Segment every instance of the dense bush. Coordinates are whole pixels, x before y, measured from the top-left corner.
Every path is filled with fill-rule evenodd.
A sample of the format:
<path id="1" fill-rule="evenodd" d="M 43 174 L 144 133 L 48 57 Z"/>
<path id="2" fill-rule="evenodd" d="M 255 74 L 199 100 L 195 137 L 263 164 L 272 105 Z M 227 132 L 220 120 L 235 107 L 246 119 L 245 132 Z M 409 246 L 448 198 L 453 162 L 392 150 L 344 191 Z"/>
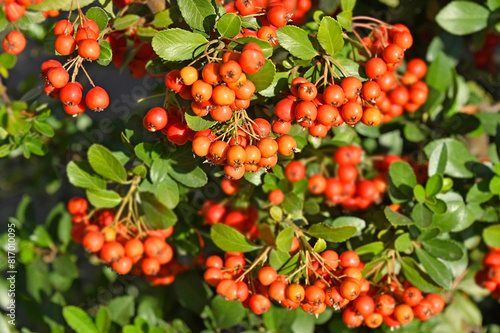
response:
<path id="1" fill-rule="evenodd" d="M 499 1 L 385 1 L 237 0 L 233 2 L 203 0 L 149 1 L 3 0 L 0 18 L 4 52 L 0 56 L 0 117 L 1 215 L 6 221 L 2 234 L 1 268 L 7 272 L 2 288 L 0 327 L 2 332 L 337 332 L 341 331 L 464 332 L 497 332 L 500 291 L 500 110 L 498 100 Z"/>

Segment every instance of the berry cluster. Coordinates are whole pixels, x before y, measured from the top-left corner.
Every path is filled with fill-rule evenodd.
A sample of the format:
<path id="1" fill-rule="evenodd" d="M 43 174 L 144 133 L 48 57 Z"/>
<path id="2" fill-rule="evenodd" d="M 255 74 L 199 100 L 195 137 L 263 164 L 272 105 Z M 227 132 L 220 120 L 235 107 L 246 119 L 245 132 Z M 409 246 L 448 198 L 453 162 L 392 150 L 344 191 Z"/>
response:
<path id="1" fill-rule="evenodd" d="M 103 111 L 109 104 L 109 97 L 107 93 L 103 88 L 94 85 L 83 66 L 83 60 L 91 61 L 98 60 L 100 53 L 100 48 L 98 40 L 100 32 L 98 25 L 93 21 L 87 18 L 80 13 L 80 23 L 75 33 L 74 24 L 67 20 L 61 20 L 54 26 L 54 33 L 57 37 L 55 44 L 56 51 L 63 55 L 71 55 L 78 45 L 78 56 L 67 61 L 65 65 L 55 60 L 49 60 L 43 63 L 41 67 L 42 75 L 45 81 L 44 90 L 46 94 L 53 98 L 58 99 L 62 102 L 65 112 L 71 115 L 75 116 L 85 111 L 87 107 L 95 111 Z M 79 82 L 75 82 L 76 77 L 80 68 L 84 71 L 93 87 L 89 90 L 83 99 L 83 87 Z M 74 69 L 71 79 L 69 70 L 73 68 Z"/>
<path id="2" fill-rule="evenodd" d="M 379 25 L 372 25 L 372 32 L 369 37 L 364 37 L 361 41 L 365 49 L 367 56 L 374 56 L 368 60 L 365 65 L 365 71 L 368 77 L 374 81 L 370 85 L 370 92 L 374 94 L 375 104 L 382 112 L 382 122 L 388 121 L 393 117 L 400 116 L 405 110 L 408 112 L 415 112 L 426 101 L 428 94 L 428 88 L 424 81 L 419 81 L 426 76 L 427 68 L 426 63 L 421 59 L 413 59 L 408 62 L 406 68 L 406 72 L 401 76 L 394 73 L 403 63 L 405 51 L 413 45 L 413 38 L 408 28 L 401 24 L 390 26 L 384 23 Z M 374 83 L 378 84 L 377 88 Z"/>
<path id="3" fill-rule="evenodd" d="M 173 257 L 173 249 L 165 240 L 173 234 L 173 227 L 161 230 L 149 230 L 140 232 L 133 226 L 117 222 L 115 212 L 111 209 L 101 209 L 88 213 L 88 202 L 84 198 L 76 197 L 68 201 L 68 211 L 73 215 L 71 236 L 74 242 L 82 245 L 88 252 L 97 254 L 102 262 L 108 265 L 120 274 L 127 274 L 131 272 L 136 275 L 142 275 L 153 284 L 169 284 L 173 282 L 177 274 L 188 268 L 179 264 Z"/>
<path id="4" fill-rule="evenodd" d="M 246 265 L 243 253 L 226 253 L 224 260 L 217 256 L 211 256 L 207 258 L 204 277 L 208 284 L 217 288 L 217 293 L 227 300 L 233 300 L 237 299 L 254 312 L 259 315 L 268 311 L 272 300 L 291 310 L 301 307 L 303 311 L 313 314 L 320 314 L 329 306 L 339 310 L 355 299 L 363 292 L 369 291 L 369 281 L 361 279 L 361 270 L 363 266 L 357 254 L 352 251 L 346 251 L 339 257 L 336 251 L 327 250 L 313 258 L 307 270 L 307 280 L 304 284 L 300 282 L 301 274 L 305 272 L 302 268 L 287 276 L 279 275 L 275 269 L 267 265 L 262 265 L 257 271 L 256 266 L 266 257 L 259 256 L 251 266 Z M 290 253 L 296 252 L 299 247 L 299 242 L 296 238 Z"/>
<path id="5" fill-rule="evenodd" d="M 15 29 L 6 34 L 2 41 L 2 45 L 5 52 L 13 54 L 19 54 L 25 49 L 26 45 L 26 39 L 22 32 L 17 30 L 17 26 L 13 25 Z M 32 4 L 32 2 L 32 0 L 2 0 L 1 3 L 6 17 L 9 22 L 14 22 L 20 19 L 24 15 L 26 11 L 26 7 Z M 59 15 L 59 10 L 51 10 L 49 11 L 44 11 L 43 14 L 45 17 L 49 16 L 54 17 Z M 38 4 L 42 3 L 45 0 L 35 0 L 33 3 Z"/>
<path id="6" fill-rule="evenodd" d="M 249 239 L 254 240 L 259 237 L 259 231 L 256 223 L 258 219 L 258 211 L 256 207 L 252 205 L 250 205 L 245 209 L 233 207 L 228 203 L 223 202 L 219 203 L 214 200 L 208 200 L 201 208 L 198 213 L 204 217 L 204 224 L 209 225 L 213 225 L 218 223 L 222 223 L 231 227 L 243 233 Z"/>
<path id="7" fill-rule="evenodd" d="M 44 2 L 44 0 L 2 0 L 1 3 L 6 17 L 9 22 L 14 22 L 18 20 L 23 17 L 26 11 L 26 7 L 32 4 L 40 4 Z M 59 15 L 59 10 L 50 10 L 48 11 L 44 11 L 42 12 L 45 17 L 55 17 Z"/>
<path id="8" fill-rule="evenodd" d="M 368 291 L 363 293 L 353 302 L 349 304 L 343 313 L 343 321 L 349 327 L 360 327 L 363 323 L 370 328 L 377 328 L 383 323 L 392 328 L 398 328 L 402 325 L 412 322 L 414 318 L 424 321 L 429 320 L 431 316 L 438 314 L 443 310 L 445 303 L 442 297 L 437 294 L 428 294 L 424 296 L 418 288 L 414 287 L 406 280 L 404 287 L 398 282 L 394 281 L 390 282 L 386 279 L 388 283 L 381 288 L 376 288 L 371 284 Z"/>
<path id="9" fill-rule="evenodd" d="M 308 129 L 310 135 L 323 138 L 333 126 L 337 127 L 345 123 L 353 126 L 360 121 L 369 126 L 377 126 L 381 119 L 381 112 L 372 106 L 380 93 L 380 89 L 373 89 L 378 87 L 374 82 L 369 81 L 364 84 L 356 77 L 347 77 L 338 85 L 328 85 L 324 90 L 323 94 L 318 94 L 317 86 L 300 76 L 291 81 L 291 94 L 276 104 L 274 112 L 277 118 L 273 122 L 272 128 L 274 133 L 280 135 L 288 133 L 294 120 L 303 127 Z"/>
<path id="10" fill-rule="evenodd" d="M 192 100 L 191 108 L 196 115 L 203 117 L 210 114 L 213 119 L 219 122 L 216 127 L 197 132 L 193 137 L 193 151 L 197 156 L 204 157 L 213 164 L 224 165 L 224 169 L 227 176 L 232 179 L 241 179 L 246 171 L 255 172 L 263 168 L 270 168 L 277 164 L 278 152 L 285 156 L 289 156 L 297 151 L 297 144 L 294 138 L 290 136 L 284 136 L 277 139 L 270 137 L 271 125 L 267 120 L 261 118 L 253 119 L 249 117 L 246 110 L 250 105 L 250 99 L 255 91 L 255 85 L 247 78 L 247 74 L 253 74 L 258 73 L 266 61 L 261 48 L 256 43 L 246 43 L 241 52 L 235 51 L 226 51 L 222 57 L 222 63 L 210 63 L 204 66 L 201 72 L 201 80 L 198 70 L 191 66 L 169 72 L 165 79 L 165 83 L 169 90 L 177 92 L 183 99 Z M 165 128 L 169 127 L 170 117 L 166 111 L 155 108 L 145 117 L 144 124 L 148 130 L 153 131 L 160 129 L 165 133 Z M 172 125 L 182 126 L 183 131 L 188 132 L 187 125 Z M 186 133 L 183 143 L 187 142 L 190 134 Z M 171 129 L 170 127 L 167 131 L 167 137 Z"/>
<path id="11" fill-rule="evenodd" d="M 339 148 L 335 153 L 333 159 L 336 165 L 336 177 L 330 177 L 326 174 L 318 174 L 312 175 L 307 179 L 309 192 L 313 195 L 324 195 L 328 203 L 332 205 L 341 205 L 343 209 L 351 211 L 360 209 L 364 210 L 369 208 L 372 204 L 380 201 L 387 189 L 387 176 L 386 174 L 390 164 L 401 159 L 398 157 L 393 159 L 391 154 L 388 159 L 381 156 L 376 158 L 382 160 L 374 164 L 379 174 L 371 179 L 365 179 L 361 173 L 361 164 L 363 160 L 364 152 L 359 146 L 352 145 Z M 299 161 L 293 161 L 285 166 L 284 172 L 287 179 L 292 182 L 298 182 L 306 177 L 306 169 L 304 164 Z M 284 198 L 283 192 L 279 189 L 274 189 L 268 195 L 268 200 L 273 204 L 277 205 L 281 204 Z"/>
<path id="12" fill-rule="evenodd" d="M 225 5 L 224 7 L 227 13 L 237 13 L 242 16 L 255 16 L 260 22 L 263 25 L 255 30 L 244 28 L 242 33 L 236 37 L 255 37 L 270 42 L 273 46 L 277 44 L 276 32 L 277 28 L 284 26 L 289 22 L 299 25 L 303 23 L 306 17 L 307 12 L 312 8 L 312 0 L 280 0 L 276 1 L 266 0 L 236 0 Z"/>
<path id="13" fill-rule="evenodd" d="M 476 283 L 480 286 L 489 290 L 494 298 L 500 299 L 500 248 L 491 248 L 487 255 L 484 258 L 482 263 L 484 267 L 476 273 L 475 278 Z"/>
<path id="14" fill-rule="evenodd" d="M 215 255 L 208 257 L 205 263 L 207 269 L 204 274 L 204 279 L 210 286 L 215 287 L 218 294 L 228 301 L 237 300 L 256 314 L 261 315 L 269 310 L 273 301 L 290 310 L 299 308 L 310 314 L 321 314 L 328 306 L 336 310 L 343 310 L 342 317 L 345 324 L 350 327 L 360 327 L 363 323 L 370 328 L 377 328 L 383 323 L 390 327 L 396 327 L 409 323 L 415 318 L 425 321 L 443 310 L 445 303 L 441 296 L 436 294 L 423 295 L 421 291 L 406 281 L 404 287 L 396 280 L 385 278 L 379 287 L 362 278 L 362 270 L 364 266 L 359 257 L 354 251 L 345 251 L 339 256 L 337 252 L 327 249 L 320 254 L 310 252 L 313 257 L 305 273 L 300 269 L 288 275 L 279 275 L 275 269 L 267 265 L 261 265 L 265 259 L 265 251 L 250 265 L 246 264 L 244 254 L 239 252 L 226 253 L 224 259 Z M 296 252 L 299 247 L 299 241 L 295 238 L 290 253 Z M 301 283 L 300 273 L 307 274 L 307 281 Z"/>

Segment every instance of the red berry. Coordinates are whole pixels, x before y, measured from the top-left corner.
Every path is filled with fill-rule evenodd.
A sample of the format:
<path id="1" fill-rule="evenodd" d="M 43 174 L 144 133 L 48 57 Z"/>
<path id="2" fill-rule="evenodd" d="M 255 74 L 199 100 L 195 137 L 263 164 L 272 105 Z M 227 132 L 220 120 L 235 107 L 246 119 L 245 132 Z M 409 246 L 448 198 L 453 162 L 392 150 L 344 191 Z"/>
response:
<path id="1" fill-rule="evenodd" d="M 97 86 L 88 91 L 88 92 L 86 96 L 86 104 L 91 110 L 99 112 L 104 110 L 109 104 L 109 96 L 107 92 L 102 88 L 98 86 Z"/>
<path id="2" fill-rule="evenodd" d="M 158 107 L 152 108 L 154 109 L 149 110 L 143 120 L 143 123 L 146 129 L 152 132 L 163 129 L 167 124 L 168 122 L 168 115 L 165 109 Z"/>
<path id="3" fill-rule="evenodd" d="M 21 53 L 24 49 L 26 45 L 26 39 L 23 34 L 19 31 L 15 30 L 10 32 L 4 37 L 3 42 L 3 47 L 4 51 L 13 54 L 17 54 Z"/>

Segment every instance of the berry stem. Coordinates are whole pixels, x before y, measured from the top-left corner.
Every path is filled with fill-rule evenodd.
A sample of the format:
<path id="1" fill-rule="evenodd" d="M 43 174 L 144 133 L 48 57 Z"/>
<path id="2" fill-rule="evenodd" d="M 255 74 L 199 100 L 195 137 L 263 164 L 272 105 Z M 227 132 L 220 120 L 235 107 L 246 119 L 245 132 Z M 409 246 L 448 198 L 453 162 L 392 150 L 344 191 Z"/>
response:
<path id="1" fill-rule="evenodd" d="M 265 248 L 261 250 L 261 251 L 251 265 L 236 281 L 242 281 L 245 276 L 250 272 L 260 263 L 266 260 L 268 254 L 272 248 L 270 246 L 266 246 Z"/>

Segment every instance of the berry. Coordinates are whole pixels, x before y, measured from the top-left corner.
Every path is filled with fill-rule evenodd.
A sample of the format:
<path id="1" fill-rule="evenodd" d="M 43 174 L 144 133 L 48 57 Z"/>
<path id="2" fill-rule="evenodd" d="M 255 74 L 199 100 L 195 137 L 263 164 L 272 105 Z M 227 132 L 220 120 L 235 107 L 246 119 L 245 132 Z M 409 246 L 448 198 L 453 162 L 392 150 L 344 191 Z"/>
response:
<path id="1" fill-rule="evenodd" d="M 10 32 L 4 37 L 3 42 L 3 48 L 5 52 L 13 54 L 17 54 L 21 53 L 24 49 L 26 45 L 26 39 L 23 34 L 19 31 L 15 30 Z"/>
<path id="2" fill-rule="evenodd" d="M 168 115 L 165 109 L 158 107 L 152 108 L 154 109 L 149 110 L 143 120 L 143 123 L 146 129 L 152 132 L 163 129 L 167 124 L 168 122 Z"/>
<path id="3" fill-rule="evenodd" d="M 301 180 L 305 177 L 306 171 L 304 164 L 298 161 L 291 161 L 285 168 L 285 175 L 288 180 L 292 182 L 297 182 Z"/>
<path id="4" fill-rule="evenodd" d="M 283 192 L 279 189 L 274 189 L 269 193 L 268 198 L 269 202 L 274 205 L 279 205 L 283 202 L 284 198 L 284 196 Z"/>
<path id="5" fill-rule="evenodd" d="M 86 96 L 86 104 L 91 110 L 99 112 L 104 110 L 109 104 L 109 97 L 106 91 L 102 88 L 98 86 L 97 86 L 88 91 L 88 92 Z"/>
<path id="6" fill-rule="evenodd" d="M 90 61 L 98 59 L 100 54 L 100 48 L 99 44 L 96 40 L 90 39 L 86 39 L 81 41 L 78 45 L 78 52 L 80 56 L 86 60 Z"/>

